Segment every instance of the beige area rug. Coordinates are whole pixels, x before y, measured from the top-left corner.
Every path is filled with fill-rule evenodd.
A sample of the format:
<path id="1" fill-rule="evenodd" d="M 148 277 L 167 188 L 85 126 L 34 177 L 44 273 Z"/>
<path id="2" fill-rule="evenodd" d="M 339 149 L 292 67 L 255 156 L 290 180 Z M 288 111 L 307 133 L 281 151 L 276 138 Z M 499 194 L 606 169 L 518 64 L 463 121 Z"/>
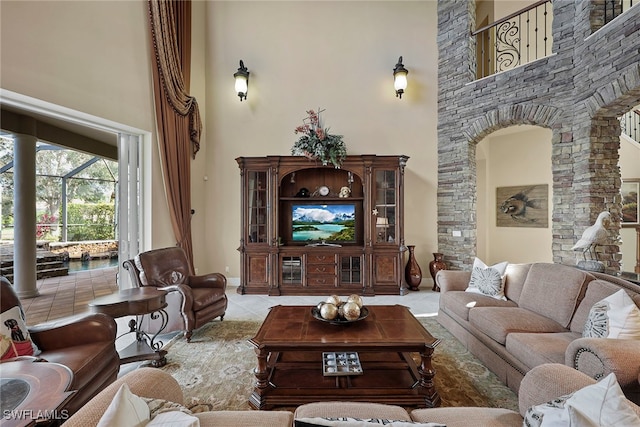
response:
<path id="1" fill-rule="evenodd" d="M 194 332 L 191 343 L 187 344 L 183 338 L 173 341 L 168 348 L 167 363 L 162 369 L 172 375 L 182 387 L 186 405 L 194 412 L 213 410 L 249 410 L 248 398 L 253 389 L 255 378 L 253 371 L 256 364 L 256 357 L 252 347 L 247 340 L 254 336 L 260 326 L 260 322 L 228 321 L 214 321 Z M 445 329 L 433 318 L 421 318 L 421 322 L 433 336 L 442 340 L 434 352 L 433 363 L 436 372 L 435 383 L 442 400 L 442 406 L 481 406 L 506 408 L 518 411 L 517 396 L 501 382 L 473 356 Z"/>

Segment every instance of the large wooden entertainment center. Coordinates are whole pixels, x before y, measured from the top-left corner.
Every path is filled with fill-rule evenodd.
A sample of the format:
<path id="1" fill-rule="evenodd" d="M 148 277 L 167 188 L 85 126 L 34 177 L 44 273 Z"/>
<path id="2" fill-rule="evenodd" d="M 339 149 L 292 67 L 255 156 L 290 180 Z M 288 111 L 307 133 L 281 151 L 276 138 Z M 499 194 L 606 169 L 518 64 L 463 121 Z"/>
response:
<path id="1" fill-rule="evenodd" d="M 241 255 L 241 275 L 238 293 L 278 295 L 383 294 L 403 294 L 404 253 L 406 249 L 404 239 L 404 170 L 408 157 L 404 156 L 348 155 L 340 170 L 300 156 L 240 157 L 236 159 L 241 172 L 242 206 L 242 229 L 239 251 Z M 299 212 L 322 213 L 330 216 L 336 225 L 327 225 L 323 222 L 312 222 Z M 325 228 L 340 230 L 327 238 L 305 237 L 317 233 L 326 233 Z M 339 197 L 343 186 L 350 189 L 349 197 Z"/>

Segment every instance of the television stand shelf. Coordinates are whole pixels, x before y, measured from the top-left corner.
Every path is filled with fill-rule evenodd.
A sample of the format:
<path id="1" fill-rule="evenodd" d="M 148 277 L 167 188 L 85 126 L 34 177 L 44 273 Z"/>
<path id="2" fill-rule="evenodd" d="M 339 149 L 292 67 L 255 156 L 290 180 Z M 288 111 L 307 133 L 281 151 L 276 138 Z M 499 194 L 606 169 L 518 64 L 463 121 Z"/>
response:
<path id="1" fill-rule="evenodd" d="M 404 239 L 404 170 L 408 157 L 403 155 L 389 156 L 360 155 L 347 156 L 340 169 L 319 164 L 301 156 L 240 157 L 236 159 L 241 172 L 242 211 L 240 248 L 241 272 L 239 294 L 292 295 L 325 295 L 337 293 L 356 293 L 364 295 L 387 294 L 403 294 L 407 287 L 402 285 L 405 248 Z"/>

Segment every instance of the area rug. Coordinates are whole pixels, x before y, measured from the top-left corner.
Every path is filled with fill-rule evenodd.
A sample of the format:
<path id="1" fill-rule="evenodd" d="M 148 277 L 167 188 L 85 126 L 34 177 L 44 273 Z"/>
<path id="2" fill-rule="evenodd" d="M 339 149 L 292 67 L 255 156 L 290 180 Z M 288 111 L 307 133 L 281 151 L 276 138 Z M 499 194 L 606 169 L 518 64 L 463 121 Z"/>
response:
<path id="1" fill-rule="evenodd" d="M 172 341 L 168 348 L 167 364 L 161 369 L 171 374 L 183 388 L 186 405 L 194 412 L 214 410 L 249 410 L 248 398 L 253 389 L 255 381 L 253 370 L 256 364 L 256 357 L 252 347 L 247 340 L 254 336 L 260 325 L 260 321 L 213 321 L 194 332 L 191 343 L 187 344 L 184 338 Z M 465 406 L 501 407 L 518 411 L 517 396 L 501 382 L 455 338 L 433 318 L 419 318 L 421 322 L 433 336 L 441 340 L 434 353 L 433 365 L 436 371 L 435 384 L 442 400 L 442 406 L 456 407 Z"/>

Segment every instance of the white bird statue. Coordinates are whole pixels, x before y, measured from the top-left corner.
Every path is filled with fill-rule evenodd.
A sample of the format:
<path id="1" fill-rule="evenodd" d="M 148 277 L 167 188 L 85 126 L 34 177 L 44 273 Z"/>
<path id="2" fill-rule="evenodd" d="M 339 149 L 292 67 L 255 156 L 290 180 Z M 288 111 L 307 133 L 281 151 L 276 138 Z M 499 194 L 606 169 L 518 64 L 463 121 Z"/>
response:
<path id="1" fill-rule="evenodd" d="M 597 260 L 597 256 L 596 247 L 599 245 L 604 245 L 609 244 L 609 234 L 606 228 L 610 222 L 610 212 L 604 211 L 599 214 L 594 224 L 586 229 L 584 231 L 581 238 L 578 241 L 572 248 L 574 251 L 581 250 L 586 261 L 586 252 L 589 252 L 591 259 Z"/>

